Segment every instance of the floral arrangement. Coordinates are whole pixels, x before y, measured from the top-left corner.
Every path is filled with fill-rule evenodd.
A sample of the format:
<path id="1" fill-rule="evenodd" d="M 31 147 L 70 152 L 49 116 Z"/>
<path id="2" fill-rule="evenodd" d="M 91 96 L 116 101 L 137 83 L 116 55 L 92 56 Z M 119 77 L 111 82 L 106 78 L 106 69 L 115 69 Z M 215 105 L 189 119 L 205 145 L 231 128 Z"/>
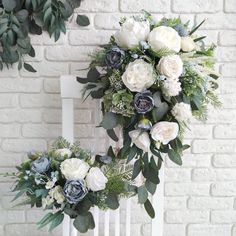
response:
<path id="1" fill-rule="evenodd" d="M 94 157 L 88 152 L 80 148 L 79 143 L 71 144 L 62 138 L 58 138 L 53 145 L 51 149 L 45 152 L 32 152 L 28 153 L 28 159 L 17 168 L 18 172 L 13 175 L 16 180 L 16 187 L 12 190 L 18 192 L 13 200 L 18 198 L 24 194 L 27 198 L 21 204 L 25 204 L 51 210 L 38 223 L 39 229 L 50 224 L 50 231 L 59 225 L 63 220 L 65 214 L 69 215 L 74 221 L 74 226 L 79 232 L 84 233 L 95 227 L 93 216 L 90 211 L 92 207 L 96 206 L 103 210 L 110 209 L 118 209 L 120 198 L 127 198 L 136 195 L 139 186 L 143 185 L 143 179 L 139 177 L 132 179 L 132 166 L 126 165 L 124 161 L 118 159 L 116 155 L 110 147 L 106 155 L 97 155 Z M 145 206 L 152 216 L 154 213 L 150 202 L 145 200 Z M 143 199 L 140 199 L 141 204 Z"/>
<path id="2" fill-rule="evenodd" d="M 150 192 L 150 182 L 155 193 L 155 186 L 159 183 L 158 172 L 161 166 L 163 154 L 167 154 L 172 161 L 179 165 L 182 165 L 182 152 L 191 146 L 183 144 L 183 134 L 188 125 L 188 121 L 192 117 L 205 121 L 207 117 L 207 105 L 211 104 L 216 107 L 222 105 L 214 91 L 218 88 L 217 80 L 219 75 L 214 69 L 214 45 L 207 47 L 204 42 L 205 36 L 198 36 L 196 32 L 203 22 L 190 30 L 188 23 L 183 23 L 180 18 L 169 19 L 164 18 L 156 22 L 149 13 L 145 12 L 142 16 L 136 16 L 128 18 L 123 18 L 120 22 L 121 28 L 111 38 L 109 43 L 101 46 L 101 50 L 93 54 L 87 78 L 77 78 L 78 82 L 84 84 L 84 97 L 90 96 L 95 99 L 102 99 L 102 105 L 103 119 L 100 125 L 106 130 L 108 134 L 115 142 L 119 140 L 113 128 L 121 127 L 122 131 L 123 145 L 119 153 L 119 158 L 126 159 L 128 163 L 135 160 L 133 172 L 133 177 L 142 174 L 146 180 L 143 191 Z"/>

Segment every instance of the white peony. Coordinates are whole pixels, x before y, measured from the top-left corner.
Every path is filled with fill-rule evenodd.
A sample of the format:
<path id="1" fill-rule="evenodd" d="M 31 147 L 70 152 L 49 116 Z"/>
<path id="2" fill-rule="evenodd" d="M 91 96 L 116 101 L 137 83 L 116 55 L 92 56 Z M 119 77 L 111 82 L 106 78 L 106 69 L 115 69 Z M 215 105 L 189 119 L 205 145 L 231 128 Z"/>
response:
<path id="1" fill-rule="evenodd" d="M 160 142 L 165 145 L 169 143 L 169 142 L 177 137 L 179 131 L 179 127 L 177 123 L 175 122 L 169 122 L 163 121 L 156 124 L 152 127 L 151 133 L 152 139 L 158 142 Z"/>
<path id="2" fill-rule="evenodd" d="M 177 31 L 170 27 L 164 26 L 160 26 L 155 28 L 150 32 L 149 36 L 148 41 L 152 49 L 152 50 L 156 52 L 160 50 L 160 49 L 167 48 L 176 52 L 179 52 L 181 47 L 181 38 L 177 32 Z"/>
<path id="3" fill-rule="evenodd" d="M 149 136 L 147 132 L 144 132 L 140 130 L 134 130 L 129 132 L 129 135 L 133 143 L 139 148 L 145 152 L 148 152 L 150 147 L 150 140 Z"/>
<path id="4" fill-rule="evenodd" d="M 64 149 L 58 149 L 55 151 L 56 155 L 63 157 L 70 158 L 72 154 L 72 151 L 71 150 L 67 148 L 62 148 Z"/>
<path id="5" fill-rule="evenodd" d="M 122 76 L 122 80 L 127 88 L 131 91 L 134 92 L 141 92 L 147 89 L 153 85 L 155 81 L 154 72 L 152 65 L 148 63 L 141 59 L 138 59 L 133 62 L 129 63 L 126 69 L 126 70 Z"/>
<path id="6" fill-rule="evenodd" d="M 145 183 L 146 179 L 143 175 L 141 171 L 138 176 L 134 179 L 134 184 L 133 182 L 134 186 L 139 187 L 143 186 Z"/>
<path id="7" fill-rule="evenodd" d="M 182 37 L 181 40 L 181 49 L 185 52 L 190 52 L 196 49 L 196 45 L 194 41 L 191 37 L 187 36 L 188 37 Z"/>
<path id="8" fill-rule="evenodd" d="M 168 56 L 162 57 L 157 66 L 157 70 L 159 71 L 161 75 L 165 75 L 167 77 L 173 78 L 177 78 L 182 74 L 183 70 L 183 63 L 181 59 L 178 55 L 172 55 Z"/>
<path id="9" fill-rule="evenodd" d="M 140 41 L 146 41 L 150 31 L 150 25 L 148 21 L 137 21 L 133 18 L 129 18 L 123 23 L 121 29 L 114 35 L 116 43 L 121 47 L 130 49 L 138 46 Z"/>
<path id="10" fill-rule="evenodd" d="M 188 121 L 189 118 L 191 118 L 192 114 L 190 105 L 182 102 L 181 103 L 177 103 L 173 108 L 171 112 L 176 119 L 177 120 L 181 122 L 181 121 L 185 122 Z"/>
<path id="11" fill-rule="evenodd" d="M 58 204 L 62 204 L 64 202 L 65 198 L 63 194 L 63 190 L 62 190 L 61 186 L 57 185 L 59 186 L 57 186 L 49 191 L 49 196 L 54 199 L 55 199 Z"/>
<path id="12" fill-rule="evenodd" d="M 165 96 L 169 97 L 176 96 L 182 91 L 181 84 L 178 79 L 174 78 L 167 78 L 163 81 L 162 86 L 162 91 Z"/>
<path id="13" fill-rule="evenodd" d="M 86 182 L 88 189 L 90 189 L 95 192 L 96 191 L 104 190 L 106 188 L 106 184 L 108 181 L 107 177 L 104 174 L 98 167 L 92 167 L 89 171 L 88 175 L 86 177 Z"/>
<path id="14" fill-rule="evenodd" d="M 70 158 L 72 159 L 67 159 L 61 163 L 61 166 L 60 166 L 62 174 L 64 175 L 67 180 L 75 180 L 84 179 L 87 174 L 90 167 L 86 162 L 77 158 Z"/>

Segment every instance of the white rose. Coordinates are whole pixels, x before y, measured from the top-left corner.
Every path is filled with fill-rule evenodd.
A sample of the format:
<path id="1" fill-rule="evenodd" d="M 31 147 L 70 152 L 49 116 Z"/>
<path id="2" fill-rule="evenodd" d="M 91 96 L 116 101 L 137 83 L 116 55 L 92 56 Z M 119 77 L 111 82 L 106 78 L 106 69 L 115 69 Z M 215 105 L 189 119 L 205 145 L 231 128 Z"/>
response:
<path id="1" fill-rule="evenodd" d="M 86 162 L 77 158 L 70 158 L 72 159 L 67 159 L 61 163 L 61 166 L 60 166 L 62 174 L 64 175 L 67 180 L 73 180 L 84 179 L 87 174 L 90 167 Z"/>
<path id="2" fill-rule="evenodd" d="M 181 84 L 178 79 L 174 78 L 167 78 L 163 81 L 162 86 L 162 92 L 163 92 L 165 96 L 169 97 L 176 96 L 182 91 Z"/>
<path id="3" fill-rule="evenodd" d="M 106 184 L 108 181 L 107 177 L 105 176 L 101 170 L 97 167 L 92 167 L 89 171 L 88 175 L 86 177 L 86 183 L 88 188 L 95 192 L 96 191 L 104 190 L 106 188 Z"/>
<path id="4" fill-rule="evenodd" d="M 55 183 L 54 181 L 48 181 L 46 184 L 45 188 L 48 189 L 52 189 L 54 187 Z"/>
<path id="5" fill-rule="evenodd" d="M 57 185 L 59 186 L 57 186 L 49 191 L 49 196 L 57 201 L 58 204 L 62 204 L 64 202 L 65 198 L 63 194 L 63 190 L 62 190 L 61 186 Z"/>
<path id="6" fill-rule="evenodd" d="M 152 139 L 158 142 L 160 142 L 165 145 L 169 143 L 169 142 L 177 137 L 179 131 L 179 127 L 177 123 L 175 122 L 168 122 L 164 121 L 156 124 L 152 127 L 151 133 Z"/>
<path id="7" fill-rule="evenodd" d="M 64 149 L 58 149 L 55 151 L 56 155 L 63 157 L 70 158 L 72 154 L 72 151 L 71 150 L 67 148 L 62 148 Z"/>
<path id="8" fill-rule="evenodd" d="M 181 122 L 181 121 L 185 122 L 188 121 L 189 118 L 191 118 L 192 114 L 190 105 L 182 102 L 181 103 L 177 103 L 173 108 L 171 112 L 176 119 L 177 120 Z"/>
<path id="9" fill-rule="evenodd" d="M 138 59 L 133 62 L 129 63 L 126 69 L 126 70 L 122 76 L 122 80 L 127 88 L 131 91 L 134 92 L 141 92 L 147 89 L 153 85 L 155 81 L 154 74 L 154 70 L 151 64 L 148 63 L 141 59 Z"/>
<path id="10" fill-rule="evenodd" d="M 160 50 L 160 49 L 167 48 L 176 52 L 179 52 L 181 47 L 181 38 L 177 32 L 177 31 L 170 27 L 164 26 L 160 26 L 155 28 L 150 32 L 148 41 L 152 49 L 152 50 L 156 52 Z"/>
<path id="11" fill-rule="evenodd" d="M 140 41 L 145 41 L 147 38 L 150 31 L 150 25 L 148 21 L 137 21 L 133 18 L 128 18 L 123 24 L 120 30 L 114 35 L 116 43 L 121 47 L 130 49 L 138 46 Z"/>
<path id="12" fill-rule="evenodd" d="M 143 186 L 144 185 L 146 180 L 141 171 L 138 176 L 134 179 L 134 186 L 139 187 Z"/>
<path id="13" fill-rule="evenodd" d="M 196 46 L 195 42 L 194 41 L 191 37 L 187 36 L 188 37 L 182 37 L 181 40 L 181 49 L 185 52 L 190 52 L 194 50 L 195 50 Z"/>
<path id="14" fill-rule="evenodd" d="M 145 152 L 148 152 L 150 147 L 150 140 L 149 136 L 147 132 L 143 132 L 140 130 L 134 130 L 129 132 L 129 135 L 133 143 L 139 148 Z"/>
<path id="15" fill-rule="evenodd" d="M 183 70 L 183 63 L 181 59 L 178 55 L 169 55 L 171 56 L 166 56 L 161 58 L 157 66 L 157 70 L 159 71 L 161 75 L 165 75 L 166 77 L 175 78 L 173 77 L 177 78 L 182 74 Z"/>

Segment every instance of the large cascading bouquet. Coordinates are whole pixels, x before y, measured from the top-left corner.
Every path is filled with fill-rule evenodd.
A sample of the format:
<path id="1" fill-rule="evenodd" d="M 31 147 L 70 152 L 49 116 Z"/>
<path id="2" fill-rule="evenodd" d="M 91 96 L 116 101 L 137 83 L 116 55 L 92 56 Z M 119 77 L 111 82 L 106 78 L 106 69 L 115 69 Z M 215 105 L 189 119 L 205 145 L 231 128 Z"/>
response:
<path id="1" fill-rule="evenodd" d="M 28 159 L 18 167 L 17 165 L 18 172 L 13 175 L 16 179 L 16 185 L 14 189 L 17 193 L 13 201 L 25 194 L 26 198 L 20 205 L 29 205 L 47 210 L 51 210 L 37 223 L 39 228 L 41 228 L 49 224 L 49 231 L 51 231 L 56 227 L 62 223 L 65 214 L 70 216 L 74 221 L 73 225 L 79 232 L 84 233 L 96 226 L 90 209 L 95 206 L 103 210 L 111 209 L 113 210 L 119 208 L 119 199 L 126 198 L 136 195 L 138 187 L 143 184 L 143 179 L 139 178 L 132 179 L 132 166 L 125 165 L 124 161 L 115 158 L 115 154 L 112 149 L 109 149 L 107 154 L 102 156 L 101 155 L 93 156 L 88 152 L 80 148 L 79 143 L 71 144 L 62 138 L 58 138 L 50 150 L 43 152 L 32 152 L 28 153 Z M 145 204 L 151 214 L 154 214 L 150 201 Z"/>
<path id="2" fill-rule="evenodd" d="M 188 23 L 183 23 L 180 18 L 169 19 L 164 18 L 156 22 L 149 13 L 145 12 L 142 16 L 136 16 L 129 18 L 125 18 L 120 21 L 121 28 L 111 38 L 109 44 L 101 46 L 102 49 L 92 55 L 92 61 L 86 78 L 77 78 L 78 82 L 85 84 L 84 95 L 97 99 L 102 99 L 102 105 L 103 119 L 100 125 L 104 128 L 112 139 L 117 142 L 118 138 L 114 130 L 118 126 L 122 127 L 123 139 L 123 146 L 118 154 L 118 158 L 127 159 L 127 163 L 134 160 L 133 179 L 140 174 L 147 180 L 141 192 L 155 192 L 156 185 L 159 183 L 158 174 L 162 161 L 162 154 L 167 154 L 172 161 L 179 165 L 182 164 L 181 154 L 190 146 L 182 143 L 184 130 L 188 127 L 188 121 L 192 116 L 203 121 L 207 120 L 207 105 L 219 106 L 220 102 L 214 91 L 218 86 L 217 81 L 219 74 L 214 71 L 214 45 L 206 46 L 204 42 L 205 36 L 199 36 L 195 33 L 204 21 L 192 29 L 188 28 Z"/>

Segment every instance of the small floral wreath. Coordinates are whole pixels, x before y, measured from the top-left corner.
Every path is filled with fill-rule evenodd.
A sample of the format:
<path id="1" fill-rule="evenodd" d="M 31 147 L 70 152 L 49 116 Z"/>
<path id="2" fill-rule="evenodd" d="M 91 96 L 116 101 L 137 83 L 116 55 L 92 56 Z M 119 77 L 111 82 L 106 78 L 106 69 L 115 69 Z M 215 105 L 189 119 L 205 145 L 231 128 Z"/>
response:
<path id="1" fill-rule="evenodd" d="M 215 46 L 206 47 L 204 43 L 205 36 L 198 36 L 194 34 L 202 23 L 190 30 L 187 23 L 183 23 L 180 18 L 170 19 L 163 18 L 160 22 L 156 22 L 149 13 L 145 12 L 143 16 L 124 19 L 120 22 L 121 28 L 102 49 L 93 55 L 87 78 L 77 78 L 78 82 L 85 84 L 84 95 L 97 99 L 102 99 L 102 105 L 103 119 L 100 125 L 115 142 L 119 141 L 114 128 L 121 127 L 123 142 L 123 146 L 116 152 L 110 146 L 106 155 L 97 155 L 93 158 L 91 154 L 81 149 L 78 143 L 72 145 L 62 138 L 58 139 L 51 150 L 43 153 L 29 153 L 29 159 L 17 168 L 19 172 L 14 175 L 18 180 L 14 191 L 18 191 L 16 198 L 25 193 L 29 198 L 23 203 L 52 210 L 38 224 L 40 228 L 50 223 L 50 231 L 63 221 L 64 213 L 74 219 L 74 225 L 77 230 L 83 233 L 95 227 L 93 216 L 89 210 L 96 205 L 101 209 L 118 209 L 120 198 L 129 198 L 137 194 L 139 203 L 143 204 L 147 212 L 152 219 L 156 216 L 151 203 L 148 198 L 150 194 L 154 194 L 160 181 L 158 175 L 163 161 L 162 154 L 167 154 L 171 160 L 177 164 L 182 165 L 181 155 L 190 145 L 183 145 L 183 133 L 187 125 L 188 120 L 193 116 L 201 120 L 207 120 L 207 104 L 219 106 L 220 102 L 214 91 L 218 87 L 217 80 L 219 76 L 214 70 L 214 60 L 213 55 Z"/>

